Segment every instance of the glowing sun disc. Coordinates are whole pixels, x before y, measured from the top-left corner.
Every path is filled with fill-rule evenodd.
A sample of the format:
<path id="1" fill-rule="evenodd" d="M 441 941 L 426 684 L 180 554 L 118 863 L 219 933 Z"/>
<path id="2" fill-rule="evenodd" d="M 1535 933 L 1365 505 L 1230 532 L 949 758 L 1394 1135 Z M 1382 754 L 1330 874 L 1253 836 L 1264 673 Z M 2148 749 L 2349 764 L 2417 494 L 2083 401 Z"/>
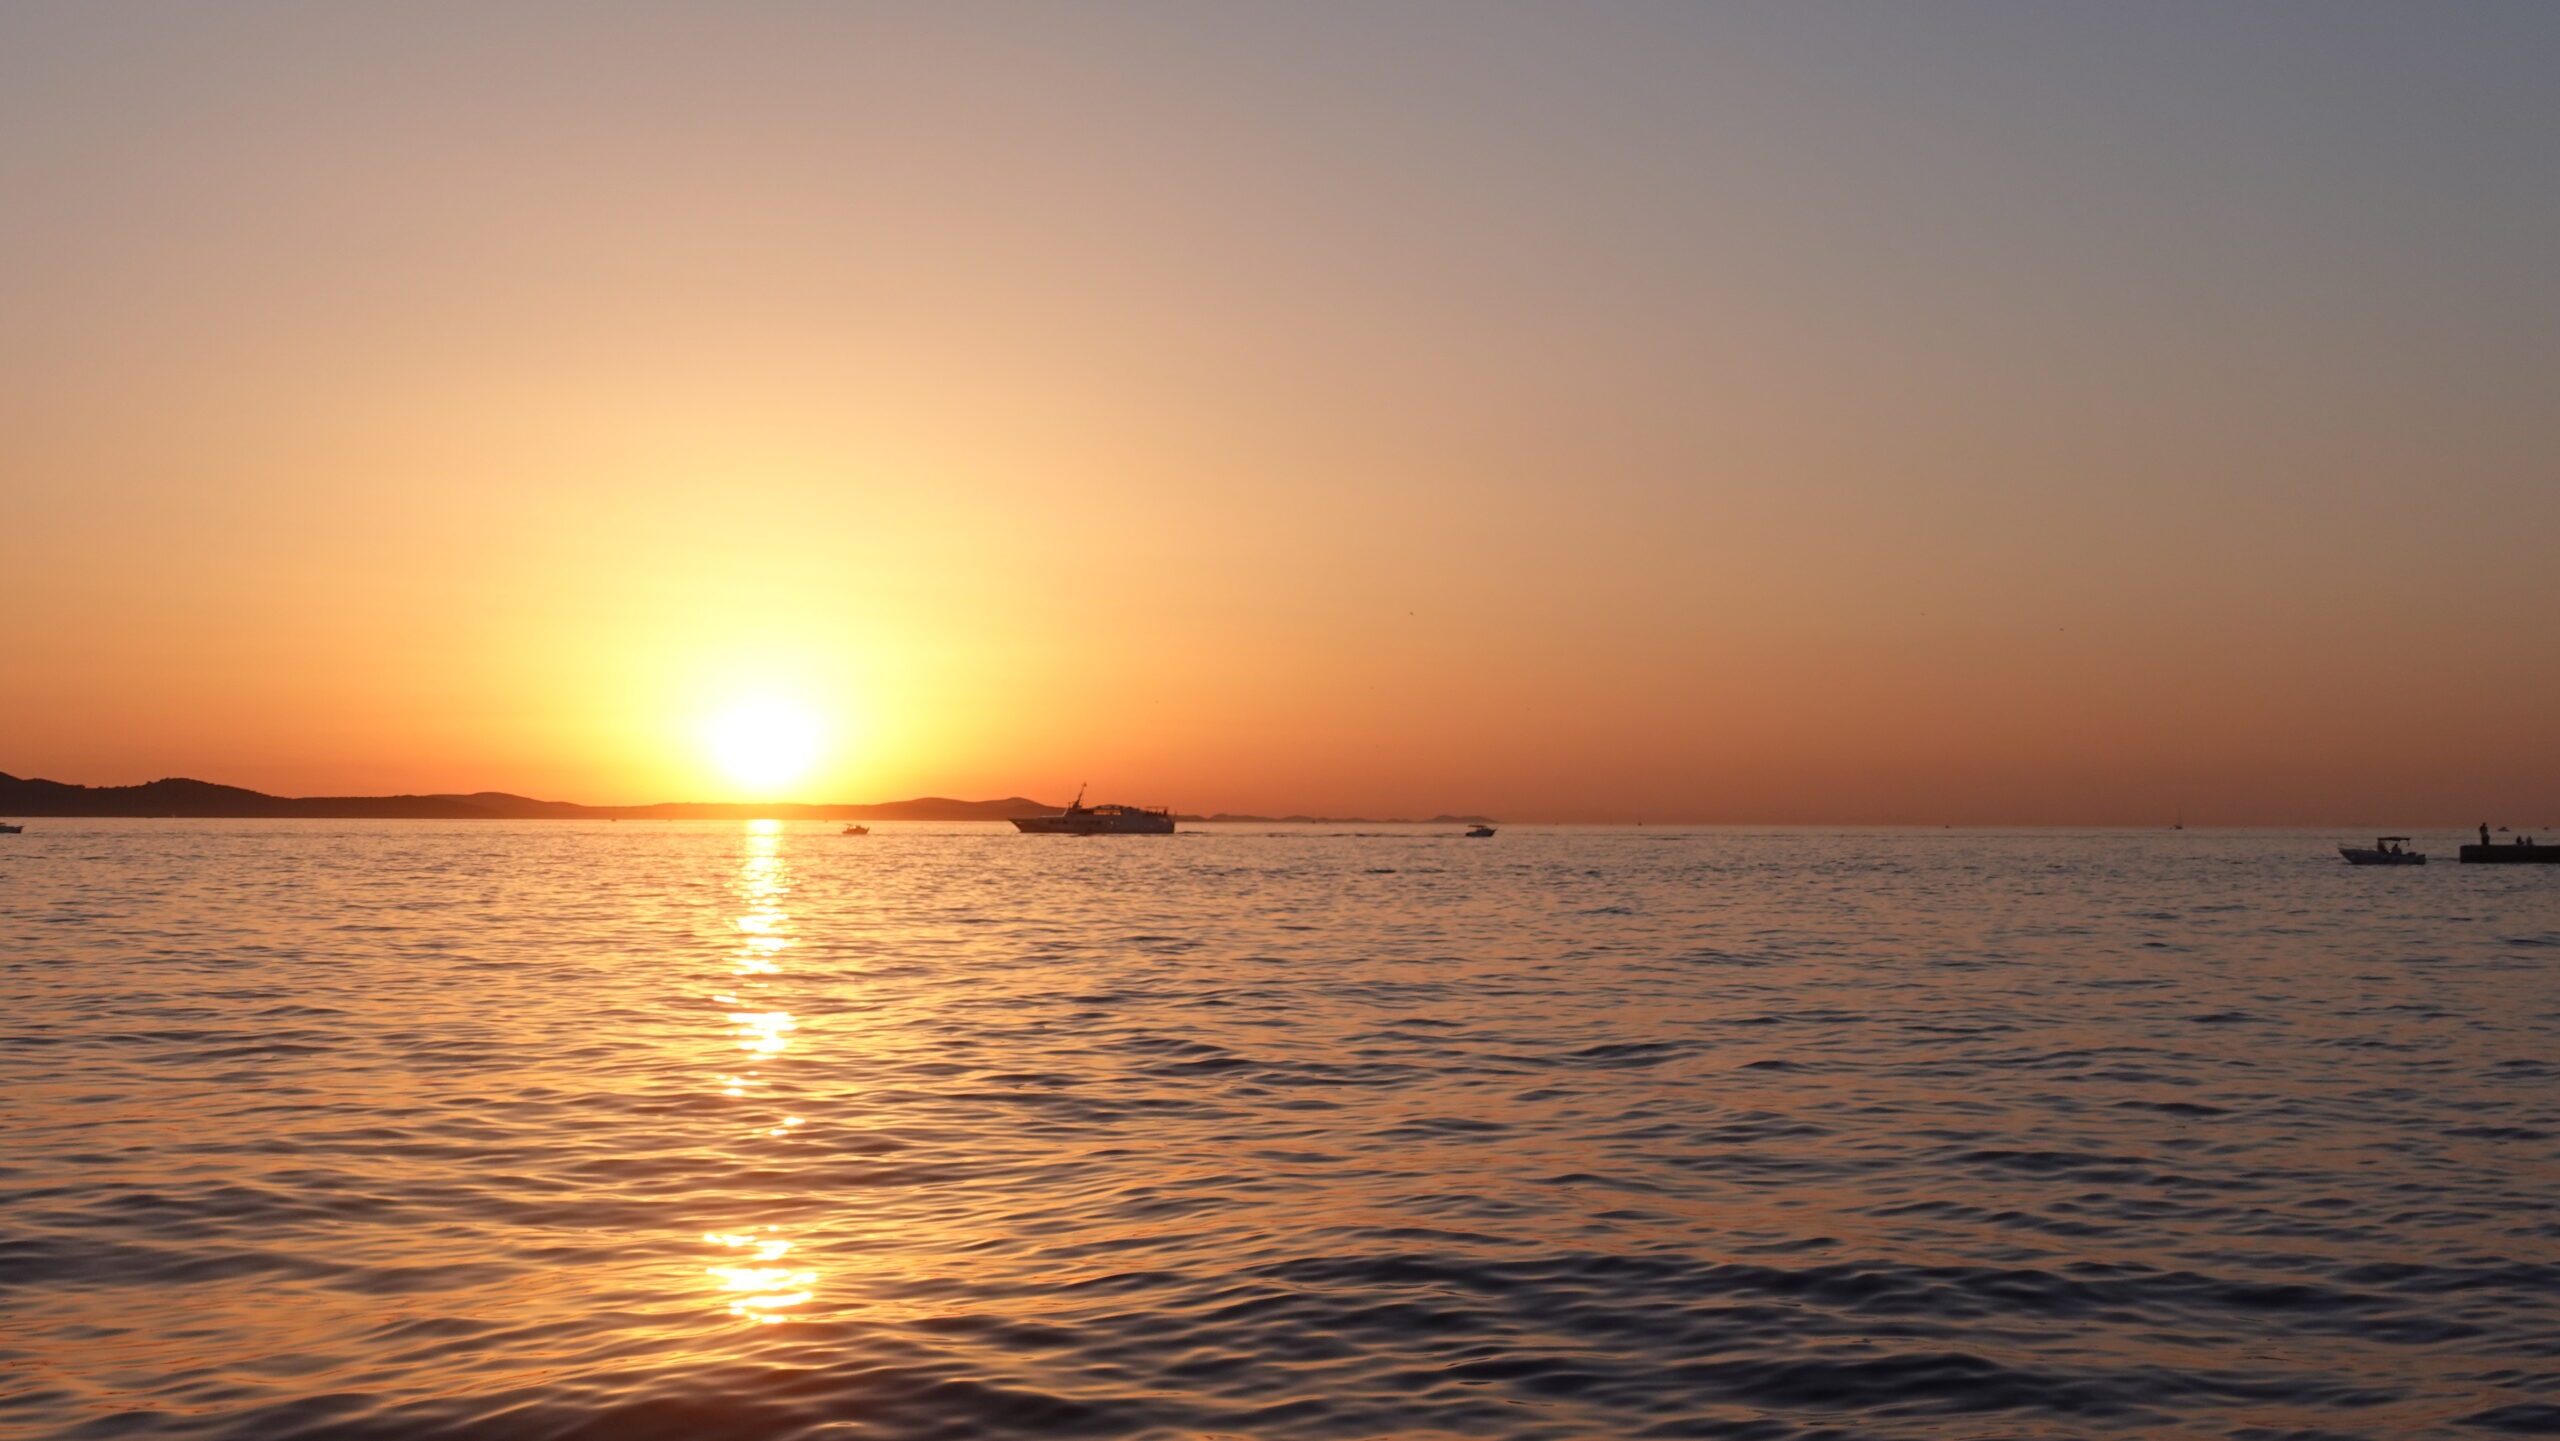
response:
<path id="1" fill-rule="evenodd" d="M 729 779 L 744 787 L 767 789 L 788 784 L 808 774 L 820 752 L 821 728 L 816 718 L 802 709 L 778 702 L 760 701 L 739 705 L 714 718 L 706 733 L 712 758 Z"/>

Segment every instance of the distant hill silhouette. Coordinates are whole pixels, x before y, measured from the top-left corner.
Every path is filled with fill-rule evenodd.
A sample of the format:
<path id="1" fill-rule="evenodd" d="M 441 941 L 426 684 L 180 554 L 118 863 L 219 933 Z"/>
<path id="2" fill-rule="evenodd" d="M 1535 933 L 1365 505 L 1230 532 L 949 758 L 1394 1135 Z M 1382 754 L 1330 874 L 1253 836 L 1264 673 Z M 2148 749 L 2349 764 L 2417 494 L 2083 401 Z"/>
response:
<path id="1" fill-rule="evenodd" d="M 0 816 L 375 819 L 753 819 L 988 821 L 1055 813 L 1063 808 L 1022 797 L 977 802 L 935 797 L 873 804 L 829 803 L 752 804 L 675 802 L 641 806 L 591 806 L 534 799 L 500 792 L 366 797 L 284 797 L 186 778 L 167 778 L 137 785 L 94 787 L 0 774 Z"/>
<path id="2" fill-rule="evenodd" d="M 0 816 L 365 819 L 750 819 L 988 821 L 1055 814 L 1064 808 L 1019 796 L 981 802 L 932 797 L 881 803 L 715 803 L 673 802 L 639 806 L 593 806 L 494 792 L 363 797 L 284 797 L 187 778 L 166 778 L 132 786 L 95 787 L 0 774 Z M 1178 815 L 1188 822 L 1283 824 L 1491 824 L 1489 816 L 1441 815 L 1424 822 L 1348 817 L 1234 815 Z"/>

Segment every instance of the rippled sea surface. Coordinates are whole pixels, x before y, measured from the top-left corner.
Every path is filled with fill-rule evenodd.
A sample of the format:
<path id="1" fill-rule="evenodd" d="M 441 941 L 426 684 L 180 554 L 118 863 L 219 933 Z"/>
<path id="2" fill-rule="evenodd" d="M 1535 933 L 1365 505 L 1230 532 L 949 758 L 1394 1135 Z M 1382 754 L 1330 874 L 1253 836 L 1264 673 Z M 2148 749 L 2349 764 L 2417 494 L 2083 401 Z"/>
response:
<path id="1" fill-rule="evenodd" d="M 1168 838 L 1028 838 L 989 828 L 807 825 L 40 821 L 0 844 L 0 1435 L 234 1438 L 1532 1438 L 2475 1437 L 2560 1430 L 2560 869 L 2351 870 L 2326 834 L 1558 830 L 1342 832 L 1212 828 Z"/>

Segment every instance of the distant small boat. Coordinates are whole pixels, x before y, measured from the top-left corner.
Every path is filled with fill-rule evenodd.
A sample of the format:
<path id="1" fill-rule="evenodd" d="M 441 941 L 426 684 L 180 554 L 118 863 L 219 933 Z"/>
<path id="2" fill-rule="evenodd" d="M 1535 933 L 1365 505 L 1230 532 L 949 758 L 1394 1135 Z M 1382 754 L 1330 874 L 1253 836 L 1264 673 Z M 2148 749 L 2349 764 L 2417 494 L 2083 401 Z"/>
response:
<path id="1" fill-rule="evenodd" d="M 868 827 L 860 824 L 846 824 L 841 833 L 846 836 L 867 836 L 870 832 Z"/>
<path id="2" fill-rule="evenodd" d="M 1489 825 L 1476 825 L 1464 833 L 1465 838 L 1491 838 L 1497 834 L 1495 828 Z"/>
<path id="3" fill-rule="evenodd" d="M 2427 859 L 2425 854 L 2405 849 L 2410 838 L 2403 836 L 2379 836 L 2372 848 L 2340 846 L 2339 851 L 2350 865 L 2425 865 Z"/>
<path id="4" fill-rule="evenodd" d="M 0 834 L 15 834 L 24 833 L 24 824 L 14 824 L 0 823 Z"/>

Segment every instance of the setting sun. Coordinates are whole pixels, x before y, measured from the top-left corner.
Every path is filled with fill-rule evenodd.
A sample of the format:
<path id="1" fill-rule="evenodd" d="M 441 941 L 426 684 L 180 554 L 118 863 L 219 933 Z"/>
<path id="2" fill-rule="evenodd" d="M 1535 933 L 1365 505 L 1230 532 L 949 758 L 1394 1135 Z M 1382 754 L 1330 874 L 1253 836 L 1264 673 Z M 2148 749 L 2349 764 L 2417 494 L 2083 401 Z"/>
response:
<path id="1" fill-rule="evenodd" d="M 821 727 L 816 717 L 800 707 L 772 701 L 755 701 L 734 707 L 713 718 L 706 733 L 712 758 L 725 776 L 740 786 L 760 790 L 786 786 L 807 776 L 820 751 Z"/>

